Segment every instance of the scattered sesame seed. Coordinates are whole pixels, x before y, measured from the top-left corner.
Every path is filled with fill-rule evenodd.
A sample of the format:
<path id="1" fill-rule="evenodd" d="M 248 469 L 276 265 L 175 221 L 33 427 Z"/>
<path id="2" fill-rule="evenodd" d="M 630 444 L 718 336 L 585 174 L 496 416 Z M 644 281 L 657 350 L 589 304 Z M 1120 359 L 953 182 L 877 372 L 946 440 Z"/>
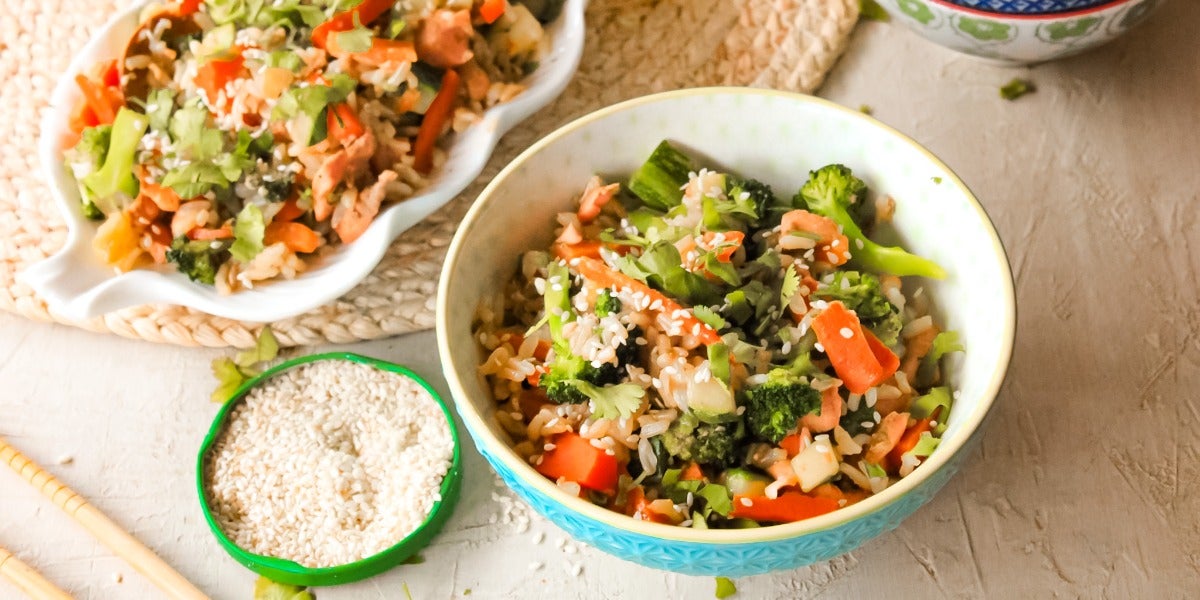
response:
<path id="1" fill-rule="evenodd" d="M 753 503 L 751 499 L 747 497 L 743 497 L 741 500 L 741 504 L 744 506 L 748 507 L 752 506 Z"/>
<path id="2" fill-rule="evenodd" d="M 112 580 L 117 584 L 121 584 L 123 581 L 123 575 L 119 572 L 114 572 L 112 575 Z"/>
<path id="3" fill-rule="evenodd" d="M 853 330 L 847 327 L 844 327 L 839 330 L 840 335 L 845 339 L 849 339 L 853 338 L 854 334 Z"/>
<path id="4" fill-rule="evenodd" d="M 544 532 L 536 532 L 532 538 L 533 544 L 539 544 L 543 541 L 545 536 Z"/>

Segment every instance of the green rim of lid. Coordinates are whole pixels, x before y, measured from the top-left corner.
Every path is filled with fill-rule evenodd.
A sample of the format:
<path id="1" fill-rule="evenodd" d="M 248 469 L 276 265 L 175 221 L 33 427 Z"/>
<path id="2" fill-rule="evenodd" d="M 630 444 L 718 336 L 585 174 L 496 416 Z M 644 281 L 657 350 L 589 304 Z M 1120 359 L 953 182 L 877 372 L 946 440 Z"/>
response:
<path id="1" fill-rule="evenodd" d="M 351 353 L 335 352 L 299 357 L 285 362 L 268 370 L 243 384 L 217 414 L 198 452 L 196 474 L 197 491 L 206 522 L 219 543 L 237 562 L 257 573 L 277 582 L 305 586 L 329 586 L 355 582 L 384 572 L 400 564 L 424 548 L 440 530 L 449 517 L 460 495 L 462 475 L 460 442 L 452 414 L 438 393 L 421 377 L 406 367 L 380 360 Z M 376 554 L 349 564 L 320 568 L 309 568 L 289 560 L 252 553 L 234 544 L 218 526 L 212 514 L 204 484 L 205 457 L 223 428 L 230 412 L 250 390 L 283 371 L 305 364 L 324 360 L 338 360 L 362 364 L 410 378 L 420 384 L 439 405 L 449 427 L 453 444 L 452 463 L 441 484 L 440 491 L 441 499 L 435 503 L 426 518 L 416 530 L 394 545 Z"/>

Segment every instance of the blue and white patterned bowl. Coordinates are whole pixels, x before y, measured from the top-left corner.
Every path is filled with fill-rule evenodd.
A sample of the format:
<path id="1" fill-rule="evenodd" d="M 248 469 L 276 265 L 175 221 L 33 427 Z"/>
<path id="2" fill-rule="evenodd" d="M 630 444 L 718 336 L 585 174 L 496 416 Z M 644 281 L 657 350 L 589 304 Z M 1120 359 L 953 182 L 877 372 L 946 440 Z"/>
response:
<path id="1" fill-rule="evenodd" d="M 1015 325 L 1015 304 L 1009 264 L 991 222 L 965 185 L 942 163 L 915 142 L 867 116 L 817 98 L 759 89 L 710 88 L 678 91 L 636 99 L 584 116 L 542 139 L 507 166 L 483 192 L 456 232 L 441 276 L 437 305 L 437 334 L 443 369 L 459 412 L 479 451 L 513 490 L 538 511 L 579 540 L 624 559 L 651 567 L 691 574 L 738 576 L 791 568 L 835 557 L 894 527 L 933 496 L 956 471 L 978 441 L 981 425 L 1001 385 L 1011 355 Z M 592 173 L 613 175 L 631 172 L 663 138 L 675 141 L 727 168 L 763 179 L 785 195 L 805 182 L 808 171 L 834 161 L 848 165 L 877 191 L 897 198 L 895 223 L 899 238 L 909 248 L 940 263 L 950 273 L 946 281 L 921 283 L 936 302 L 942 322 L 962 335 L 967 350 L 948 369 L 960 393 L 941 446 L 926 463 L 888 490 L 849 507 L 799 523 L 743 530 L 696 530 L 634 520 L 562 492 L 511 451 L 494 417 L 496 406 L 476 368 L 483 358 L 470 329 L 479 300 L 500 293 L 517 268 L 521 252 L 549 245 L 556 213 L 573 209 L 573 199 Z"/>
<path id="2" fill-rule="evenodd" d="M 1070 56 L 1109 42 L 1141 23 L 1166 0 L 1002 0 L 878 0 L 879 4 L 899 22 L 935 43 L 960 52 L 1010 65 L 1032 64 Z M 1069 6 L 1067 11 L 1042 11 L 1049 6 Z"/>
<path id="3" fill-rule="evenodd" d="M 1053 13 L 1075 11 L 1094 7 L 1115 1 L 1113 0 L 949 0 L 954 4 L 969 8 L 987 12 L 1021 15 Z"/>

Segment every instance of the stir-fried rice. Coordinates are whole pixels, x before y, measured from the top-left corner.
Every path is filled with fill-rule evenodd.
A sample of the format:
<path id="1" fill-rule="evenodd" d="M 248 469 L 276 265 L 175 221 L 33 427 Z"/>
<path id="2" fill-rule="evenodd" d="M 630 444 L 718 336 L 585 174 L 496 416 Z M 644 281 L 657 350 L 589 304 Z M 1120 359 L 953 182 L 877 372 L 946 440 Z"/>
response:
<path id="1" fill-rule="evenodd" d="M 945 277 L 938 265 L 894 247 L 883 247 L 864 234 L 888 223 L 896 205 L 886 196 L 870 199 L 864 183 L 840 164 L 817 169 L 793 198 L 779 198 L 762 182 L 699 168 L 691 158 L 664 142 L 624 186 L 591 179 L 580 195 L 577 211 L 559 214 L 556 240 L 549 249 L 527 251 L 505 293 L 479 305 L 474 333 L 487 355 L 480 368 L 498 405 L 496 418 L 518 453 L 563 490 L 638 519 L 703 528 L 732 528 L 802 520 L 860 501 L 910 474 L 934 451 L 947 424 L 954 395 L 942 377 L 942 357 L 961 348 L 954 333 L 939 330 L 918 280 L 903 286 L 900 276 Z"/>
<path id="2" fill-rule="evenodd" d="M 522 93 L 522 81 L 548 46 L 541 23 L 554 17 L 562 2 L 510 3 L 500 0 L 182 0 L 146 10 L 123 55 L 75 78 L 84 96 L 71 116 L 71 130 L 79 136 L 63 152 L 68 168 L 78 181 L 86 217 L 102 222 L 93 244 L 107 264 L 123 271 L 154 263 L 169 263 L 192 280 L 214 285 L 224 294 L 278 277 L 292 278 L 328 247 L 357 240 L 388 203 L 403 200 L 422 188 L 446 159 L 439 141 L 472 125 L 486 109 Z"/>

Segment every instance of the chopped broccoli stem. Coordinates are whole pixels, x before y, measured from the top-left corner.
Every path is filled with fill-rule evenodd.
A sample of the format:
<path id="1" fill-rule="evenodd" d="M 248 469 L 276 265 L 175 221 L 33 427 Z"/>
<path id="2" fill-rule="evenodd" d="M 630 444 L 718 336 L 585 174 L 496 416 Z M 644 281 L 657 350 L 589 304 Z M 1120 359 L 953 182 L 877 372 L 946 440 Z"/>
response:
<path id="1" fill-rule="evenodd" d="M 683 461 L 694 461 L 700 464 L 723 467 L 738 463 L 738 442 L 744 435 L 740 422 L 717 424 L 701 423 L 692 413 L 686 413 L 671 424 L 667 431 L 660 436 L 665 451 L 670 455 Z"/>
<path id="2" fill-rule="evenodd" d="M 683 188 L 689 181 L 691 173 L 698 169 L 692 158 L 677 149 L 668 142 L 664 141 L 659 144 L 646 161 L 630 178 L 627 188 L 649 207 L 665 211 L 679 204 L 683 196 Z"/>
<path id="3" fill-rule="evenodd" d="M 91 194 L 91 198 L 106 215 L 119 209 L 115 196 L 120 193 L 130 200 L 138 195 L 139 184 L 132 170 L 138 145 L 148 126 L 148 119 L 138 112 L 122 107 L 118 112 L 112 125 L 110 142 L 103 164 L 100 169 L 84 177 L 82 183 Z"/>

